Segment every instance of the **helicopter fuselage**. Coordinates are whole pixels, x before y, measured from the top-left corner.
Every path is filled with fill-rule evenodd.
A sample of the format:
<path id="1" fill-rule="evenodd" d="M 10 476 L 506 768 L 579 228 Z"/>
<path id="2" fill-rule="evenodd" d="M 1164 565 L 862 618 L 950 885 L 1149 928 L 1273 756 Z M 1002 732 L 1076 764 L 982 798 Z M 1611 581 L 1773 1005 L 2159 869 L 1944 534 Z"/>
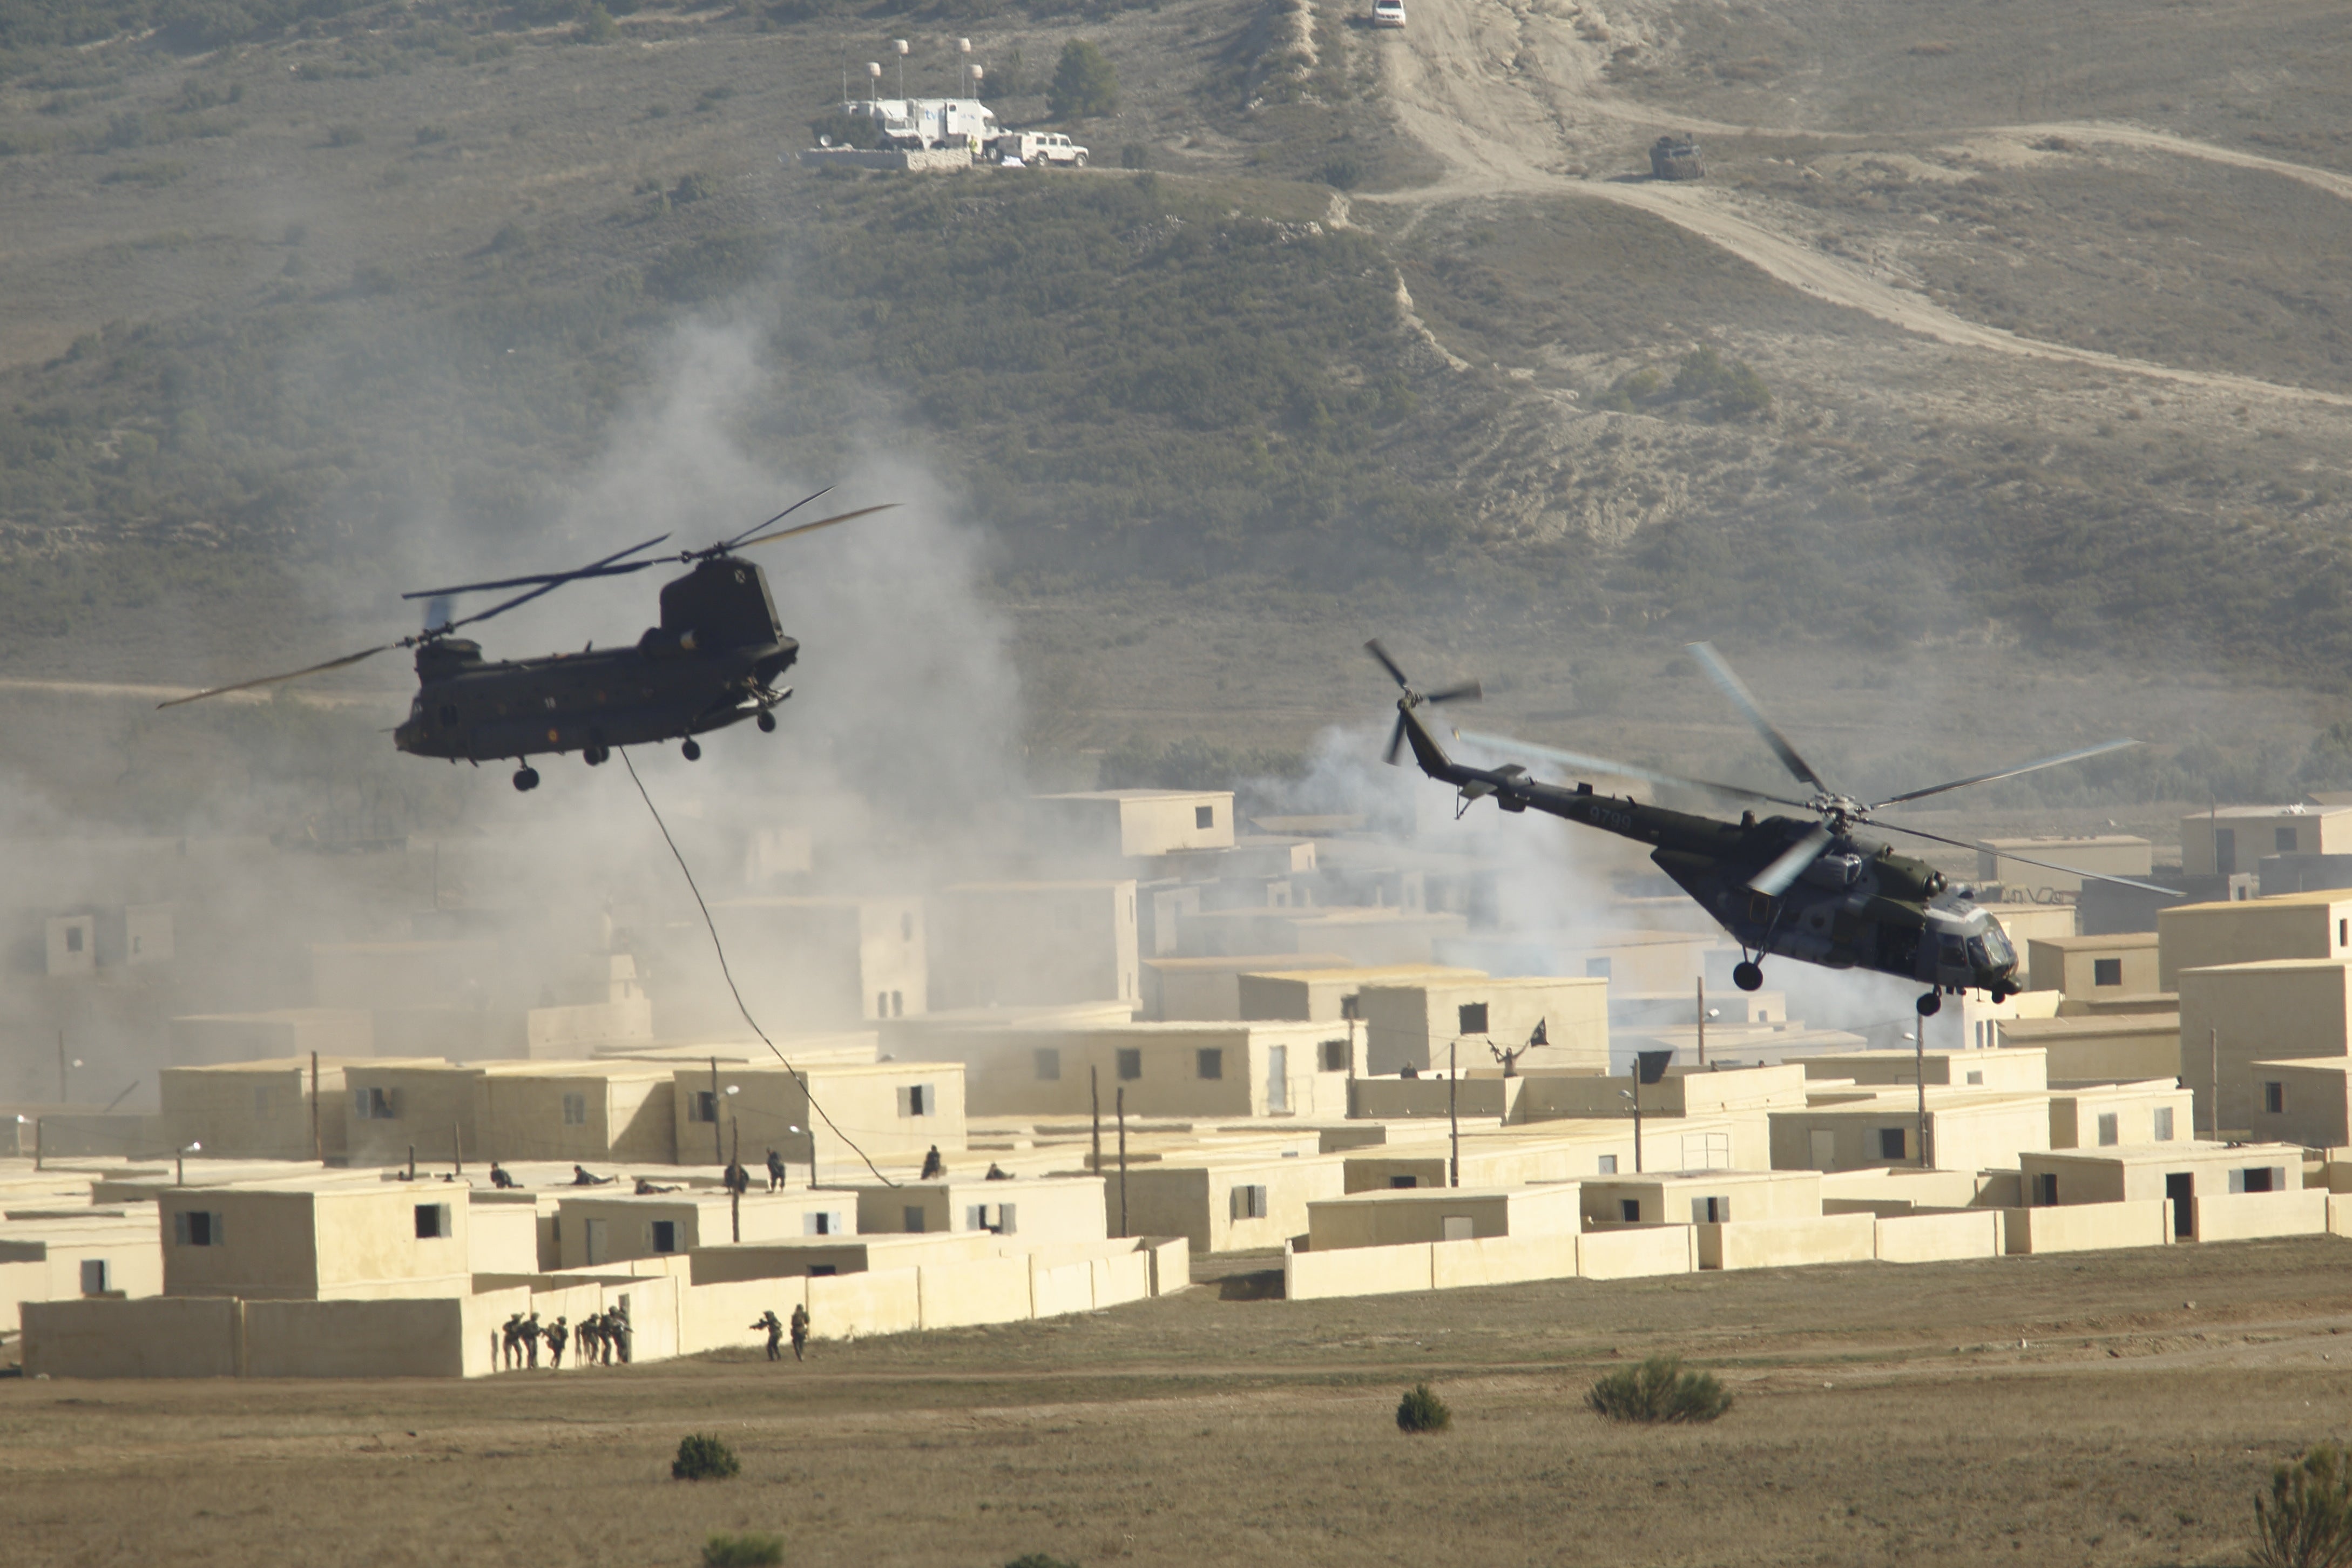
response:
<path id="1" fill-rule="evenodd" d="M 1779 816 L 1727 821 L 1597 794 L 1589 784 L 1568 787 L 1538 783 L 1519 768 L 1477 769 L 1455 763 L 1410 709 L 1404 714 L 1415 760 L 1426 774 L 1455 785 L 1468 801 L 1490 797 L 1506 812 L 1538 811 L 1648 845 L 1652 860 L 1746 949 L 1837 969 L 1863 968 L 1921 983 L 1937 991 L 1985 990 L 1997 997 L 2022 989 L 2015 953 L 1993 915 L 1951 888 L 1942 871 L 1889 847 L 1843 832 L 1778 897 L 1749 889 L 1748 881 L 1815 828 L 1815 824 Z"/>
<path id="2" fill-rule="evenodd" d="M 662 625 L 647 630 L 635 646 L 512 661 L 487 661 L 472 640 L 444 637 L 423 645 L 415 657 L 420 685 L 408 719 L 393 732 L 398 750 L 420 756 L 478 762 L 578 752 L 600 763 L 612 747 L 676 741 L 760 717 L 790 695 L 772 684 L 797 658 L 798 644 L 780 630 L 762 574 L 754 563 L 722 556 L 704 562 L 661 590 Z"/>

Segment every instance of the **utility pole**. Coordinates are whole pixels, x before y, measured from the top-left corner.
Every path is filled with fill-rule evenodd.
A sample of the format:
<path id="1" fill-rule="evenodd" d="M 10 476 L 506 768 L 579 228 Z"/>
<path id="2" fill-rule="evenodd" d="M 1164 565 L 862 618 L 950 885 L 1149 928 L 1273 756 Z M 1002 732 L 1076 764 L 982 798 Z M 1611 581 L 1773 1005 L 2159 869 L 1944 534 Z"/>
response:
<path id="1" fill-rule="evenodd" d="M 1696 1060 L 1698 1066 L 1704 1068 L 1706 1062 L 1706 1015 L 1704 979 L 1702 975 L 1696 982 Z"/>
<path id="2" fill-rule="evenodd" d="M 453 1118 L 452 1127 L 453 1136 L 453 1173 L 462 1175 L 462 1131 L 458 1119 Z"/>
<path id="3" fill-rule="evenodd" d="M 1098 1177 L 1102 1173 L 1102 1156 L 1098 1078 L 1098 1067 L 1089 1066 L 1089 1080 L 1092 1122 L 1092 1157 L 1091 1169 Z"/>
<path id="4" fill-rule="evenodd" d="M 58 1035 L 58 1066 L 59 1090 L 58 1102 L 62 1105 L 69 1102 L 65 1033 L 61 1029 Z"/>
<path id="5" fill-rule="evenodd" d="M 1633 1087 L 1627 1097 L 1632 1103 L 1635 1142 L 1636 1173 L 1643 1173 L 1643 1162 L 1642 1112 L 1639 1098 L 1639 1089 L 1641 1086 L 1641 1066 L 1637 1057 L 1631 1069 Z"/>
<path id="6" fill-rule="evenodd" d="M 408 1160 L 406 1175 L 405 1179 L 413 1184 L 415 1178 L 415 1149 L 413 1142 L 408 1145 Z"/>
<path id="7" fill-rule="evenodd" d="M 1917 1094 L 1917 1122 L 1918 1163 L 1923 1171 L 1928 1165 L 1927 1106 L 1925 1099 L 1924 1041 L 1927 1022 L 1926 1016 L 1920 1016 L 1914 1032 L 1915 1045 L 1915 1073 Z"/>
<path id="8" fill-rule="evenodd" d="M 310 1053 L 310 1106 L 315 1161 L 324 1165 L 320 1100 L 320 1073 L 319 1054 L 315 1050 Z"/>
<path id="9" fill-rule="evenodd" d="M 710 1157 L 723 1165 L 727 1163 L 727 1146 L 719 1139 L 719 1058 L 713 1056 L 710 1059 Z M 816 1148 L 816 1134 L 813 1130 L 809 1135 L 809 1148 Z"/>
<path id="10" fill-rule="evenodd" d="M 1115 1108 L 1118 1120 L 1118 1142 L 1119 1206 L 1119 1237 L 1124 1237 L 1129 1235 L 1129 1222 L 1127 1180 L 1127 1140 L 1124 1115 L 1124 1089 L 1122 1086 L 1115 1093 Z"/>
<path id="11" fill-rule="evenodd" d="M 735 1171 L 740 1162 L 740 1121 L 730 1113 L 730 1125 L 733 1147 L 733 1156 L 728 1167 L 727 1176 L 730 1200 L 731 1238 L 735 1243 L 740 1243 L 740 1182 L 735 1177 Z"/>
<path id="12" fill-rule="evenodd" d="M 1456 1100 L 1458 1081 L 1458 1037 L 1449 1043 L 1448 1110 L 1450 1141 L 1449 1187 L 1459 1188 L 1459 1136 Z"/>
<path id="13" fill-rule="evenodd" d="M 2221 1131 L 2219 1123 L 2218 1074 L 2218 1027 L 2210 1031 L 2210 1092 L 2209 1123 L 2209 1132 L 2215 1142 L 2221 1141 Z"/>

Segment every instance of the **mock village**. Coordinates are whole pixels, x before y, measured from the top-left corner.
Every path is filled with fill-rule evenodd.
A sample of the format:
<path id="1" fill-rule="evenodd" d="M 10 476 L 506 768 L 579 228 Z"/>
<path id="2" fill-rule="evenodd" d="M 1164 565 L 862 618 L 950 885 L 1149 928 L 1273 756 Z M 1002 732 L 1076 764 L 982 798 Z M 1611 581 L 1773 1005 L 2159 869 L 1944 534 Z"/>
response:
<path id="1" fill-rule="evenodd" d="M 654 1360 L 748 1346 L 789 1320 L 825 1342 L 1104 1311 L 1186 1289 L 1204 1255 L 1259 1254 L 1266 1292 L 1293 1300 L 1865 1261 L 1880 1265 L 2352 1233 L 2352 805 L 2321 800 L 2218 809 L 2181 822 L 2181 865 L 2158 868 L 2145 838 L 2003 841 L 1983 851 L 1975 889 L 2018 950 L 2021 993 L 1957 995 L 1933 1016 L 1826 1026 L 1790 1015 L 1776 960 L 1752 992 L 1731 983 L 1743 953 L 1635 853 L 1601 862 L 1571 921 L 1514 893 L 1513 840 L 1456 834 L 1451 793 L 1421 784 L 1422 831 L 1342 816 L 1237 819 L 1231 793 L 1122 789 L 1041 795 L 1026 804 L 1045 871 L 879 895 L 822 894 L 822 831 L 699 825 L 744 868 L 710 897 L 727 971 L 698 921 L 626 925 L 627 910 L 499 907 L 494 846 L 476 845 L 476 906 L 414 913 L 364 942 L 281 921 L 257 1011 L 221 994 L 221 954 L 265 939 L 205 910 L 223 856 L 269 847 L 127 840 L 101 865 L 131 899 L 44 916 L 10 1004 L 18 1034 L 58 1041 L 55 1087 L 29 1069 L 0 1124 L 0 1329 L 27 1377 L 480 1377 L 509 1367 Z M 2001 851 L 2184 886 L 2177 902 L 2004 859 Z M 380 850 L 441 889 L 467 877 L 456 842 Z M 131 1079 L 152 1074 L 152 1109 L 110 1108 L 86 1088 Z"/>

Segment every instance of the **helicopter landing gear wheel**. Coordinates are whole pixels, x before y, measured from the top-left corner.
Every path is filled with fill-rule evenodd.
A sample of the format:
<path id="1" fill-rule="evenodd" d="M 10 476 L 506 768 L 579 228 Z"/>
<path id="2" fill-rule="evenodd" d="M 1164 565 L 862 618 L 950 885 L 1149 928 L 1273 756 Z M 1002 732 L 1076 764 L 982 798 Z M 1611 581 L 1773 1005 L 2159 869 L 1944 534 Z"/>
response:
<path id="1" fill-rule="evenodd" d="M 692 762 L 698 760 L 702 753 L 701 748 L 697 741 L 690 738 L 686 740 L 682 747 L 682 753 L 687 761 Z"/>
<path id="2" fill-rule="evenodd" d="M 1733 968 L 1732 976 L 1735 985 L 1743 992 L 1754 992 L 1759 990 L 1763 983 L 1763 974 L 1759 965 L 1752 962 L 1744 961 Z"/>
<path id="3" fill-rule="evenodd" d="M 1916 1014 L 1922 1018 L 1933 1016 L 1938 1013 L 1941 1005 L 1941 996 L 1939 992 L 1930 991 L 1919 996 L 1916 1003 Z"/>
<path id="4" fill-rule="evenodd" d="M 776 728 L 776 721 L 772 711 L 761 710 L 754 720 L 758 729 L 764 733 L 772 733 Z"/>
<path id="5" fill-rule="evenodd" d="M 601 765 L 609 759 L 607 753 L 603 747 L 592 746 L 583 749 L 583 759 L 585 764 L 593 767 Z"/>
<path id="6" fill-rule="evenodd" d="M 541 782 L 539 773 L 525 764 L 513 776 L 513 784 L 517 791 L 527 793 L 536 788 Z"/>

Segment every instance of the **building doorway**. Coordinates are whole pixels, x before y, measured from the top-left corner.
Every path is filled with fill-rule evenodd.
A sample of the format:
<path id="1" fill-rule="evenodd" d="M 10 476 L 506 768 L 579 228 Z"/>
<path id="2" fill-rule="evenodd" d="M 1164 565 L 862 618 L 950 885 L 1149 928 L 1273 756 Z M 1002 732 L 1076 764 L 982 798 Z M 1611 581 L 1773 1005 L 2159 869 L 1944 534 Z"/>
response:
<path id="1" fill-rule="evenodd" d="M 2173 1235 L 2176 1239 L 2191 1239 L 2194 1234 L 2193 1174 L 2185 1172 L 2166 1173 L 2166 1195 L 2173 1206 Z"/>
<path id="2" fill-rule="evenodd" d="M 1286 1073 L 1287 1047 L 1284 1046 L 1269 1047 L 1267 1057 L 1267 1110 L 1270 1114 L 1280 1114 L 1288 1112 Z"/>

